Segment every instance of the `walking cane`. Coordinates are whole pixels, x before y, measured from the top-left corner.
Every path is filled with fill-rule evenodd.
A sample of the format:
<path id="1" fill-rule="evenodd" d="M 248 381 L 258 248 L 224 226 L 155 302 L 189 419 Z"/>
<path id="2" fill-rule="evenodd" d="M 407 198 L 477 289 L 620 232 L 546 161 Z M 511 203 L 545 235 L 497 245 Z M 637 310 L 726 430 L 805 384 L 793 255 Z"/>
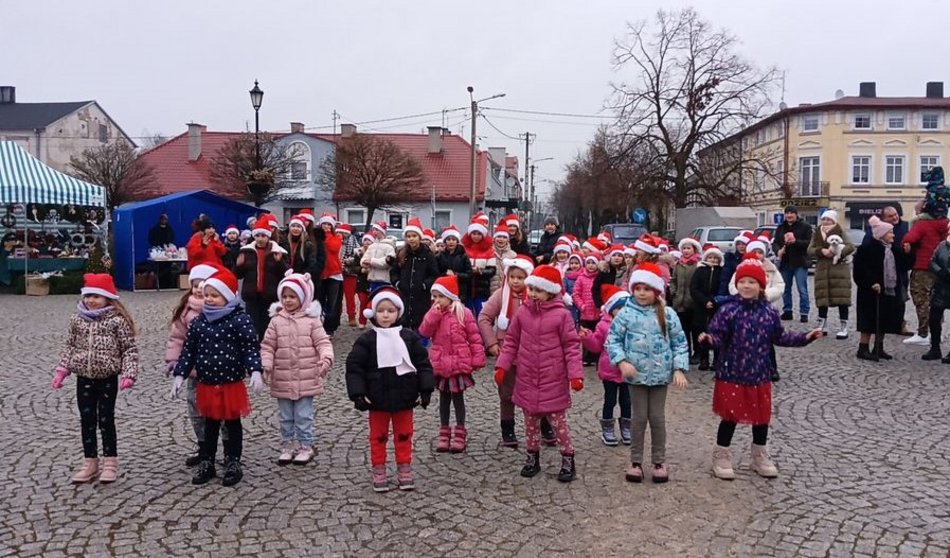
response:
<path id="1" fill-rule="evenodd" d="M 881 334 L 880 311 L 880 304 L 881 294 L 876 292 L 876 322 L 875 337 L 874 341 L 876 346 L 880 341 L 883 349 L 883 344 L 880 340 Z"/>

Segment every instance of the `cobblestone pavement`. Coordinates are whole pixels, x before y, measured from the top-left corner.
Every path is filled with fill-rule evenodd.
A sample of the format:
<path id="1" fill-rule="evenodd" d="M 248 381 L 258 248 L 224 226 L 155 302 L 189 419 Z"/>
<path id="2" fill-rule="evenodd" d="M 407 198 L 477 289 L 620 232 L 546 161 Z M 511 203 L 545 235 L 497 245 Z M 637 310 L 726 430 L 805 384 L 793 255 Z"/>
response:
<path id="1" fill-rule="evenodd" d="M 235 488 L 193 487 L 182 459 L 194 449 L 183 401 L 170 399 L 161 365 L 167 322 L 178 293 L 122 293 L 140 326 L 141 378 L 134 390 L 120 394 L 117 412 L 121 477 L 115 485 L 70 485 L 69 476 L 82 457 L 73 378 L 60 392 L 48 388 L 75 297 L 1 297 L 5 320 L 0 339 L 2 477 L 4 512 L 0 517 L 0 555 L 36 556 L 94 555 L 289 556 L 319 555 L 560 556 L 948 556 L 950 552 L 950 444 L 947 425 L 950 366 L 918 360 L 924 349 L 887 341 L 896 361 L 886 365 L 855 361 L 856 341 L 822 340 L 806 349 L 778 350 L 783 379 L 776 387 L 772 452 L 782 476 L 769 482 L 747 470 L 749 429 L 739 429 L 734 446 L 743 459 L 735 482 L 716 481 L 709 472 L 709 457 L 717 422 L 710 410 L 712 381 L 708 373 L 693 372 L 686 392 L 671 392 L 668 405 L 668 456 L 673 480 L 668 485 L 630 485 L 622 479 L 628 450 L 602 446 L 597 433 L 602 391 L 593 368 L 569 415 L 577 449 L 579 479 L 566 486 L 554 480 L 559 462 L 555 449 L 543 450 L 544 474 L 531 480 L 518 477 L 522 454 L 498 446 L 497 399 L 487 370 L 468 396 L 470 447 L 464 455 L 434 453 L 437 413 L 434 408 L 416 413 L 416 492 L 376 494 L 369 487 L 366 420 L 344 398 L 341 363 L 358 330 L 343 327 L 336 340 L 337 359 L 326 394 L 316 400 L 316 459 L 308 467 L 277 467 L 276 405 L 268 395 L 253 396 L 254 412 L 245 423 L 245 480 Z"/>

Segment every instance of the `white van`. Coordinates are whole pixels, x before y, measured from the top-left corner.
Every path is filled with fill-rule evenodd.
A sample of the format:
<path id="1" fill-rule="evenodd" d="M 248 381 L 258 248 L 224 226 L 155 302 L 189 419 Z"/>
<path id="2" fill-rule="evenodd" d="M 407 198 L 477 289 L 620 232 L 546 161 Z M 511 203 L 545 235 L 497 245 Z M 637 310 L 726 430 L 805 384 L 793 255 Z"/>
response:
<path id="1" fill-rule="evenodd" d="M 693 230 L 690 234 L 691 237 L 698 239 L 701 245 L 711 244 L 715 246 L 725 253 L 734 249 L 733 239 L 738 236 L 742 229 L 738 227 L 720 227 L 700 227 Z"/>

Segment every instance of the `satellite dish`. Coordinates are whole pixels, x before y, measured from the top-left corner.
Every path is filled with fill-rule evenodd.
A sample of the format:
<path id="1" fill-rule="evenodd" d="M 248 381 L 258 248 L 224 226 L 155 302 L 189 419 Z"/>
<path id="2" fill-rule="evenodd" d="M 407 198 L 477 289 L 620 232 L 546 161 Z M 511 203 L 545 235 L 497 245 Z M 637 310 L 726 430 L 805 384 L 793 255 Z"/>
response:
<path id="1" fill-rule="evenodd" d="M 786 110 L 788 107 L 787 103 L 784 102 L 784 101 L 779 104 L 780 111 L 781 110 Z"/>
<path id="2" fill-rule="evenodd" d="M 835 100 L 840 99 L 844 97 L 844 93 L 843 90 L 839 89 L 838 88 L 835 92 Z"/>

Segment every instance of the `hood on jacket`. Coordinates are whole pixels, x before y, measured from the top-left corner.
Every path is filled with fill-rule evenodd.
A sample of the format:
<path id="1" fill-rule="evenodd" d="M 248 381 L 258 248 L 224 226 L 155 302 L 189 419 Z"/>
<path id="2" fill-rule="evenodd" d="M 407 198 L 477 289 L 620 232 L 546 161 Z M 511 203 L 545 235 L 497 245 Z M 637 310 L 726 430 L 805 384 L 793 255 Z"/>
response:
<path id="1" fill-rule="evenodd" d="M 270 240 L 270 252 L 274 253 L 278 253 L 287 254 L 287 251 L 275 242 Z M 240 250 L 257 250 L 254 242 L 243 246 Z"/>
<path id="2" fill-rule="evenodd" d="M 476 257 L 472 254 L 482 255 L 481 254 L 489 253 L 494 254 L 494 239 L 488 236 L 484 236 L 482 241 L 477 244 L 473 242 L 469 233 L 466 233 L 462 238 L 461 245 L 471 257 Z"/>
<path id="3" fill-rule="evenodd" d="M 284 311 L 279 301 L 271 304 L 269 308 L 269 316 L 273 317 L 282 312 L 286 315 L 291 316 L 295 316 L 301 314 L 319 319 L 322 319 L 322 307 L 318 301 L 313 301 L 306 309 L 302 308 L 291 314 L 291 313 Z"/>

